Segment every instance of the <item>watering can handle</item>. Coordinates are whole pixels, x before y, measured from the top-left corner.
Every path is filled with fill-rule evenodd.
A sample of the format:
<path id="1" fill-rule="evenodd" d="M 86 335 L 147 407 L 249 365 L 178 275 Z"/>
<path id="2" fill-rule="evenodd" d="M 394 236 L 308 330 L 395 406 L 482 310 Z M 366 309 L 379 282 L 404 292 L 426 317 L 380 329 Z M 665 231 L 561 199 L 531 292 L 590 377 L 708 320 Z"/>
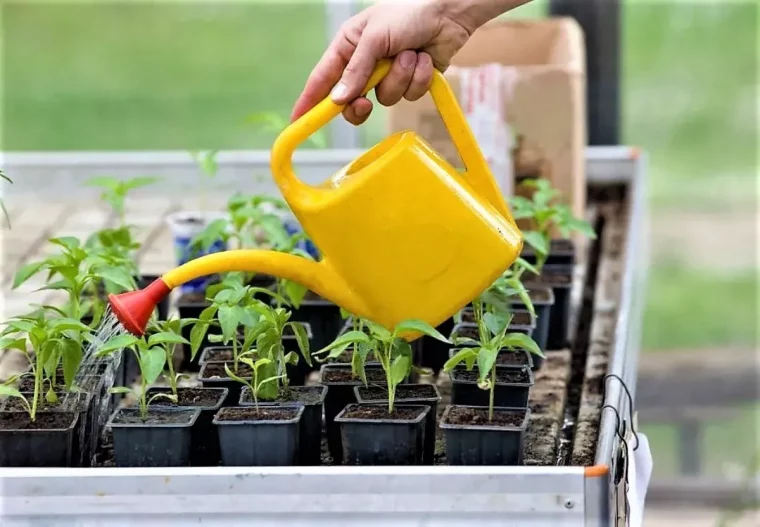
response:
<path id="1" fill-rule="evenodd" d="M 430 92 L 452 140 L 467 170 L 468 180 L 473 189 L 486 198 L 501 215 L 514 224 L 502 194 L 491 174 L 490 169 L 476 141 L 452 90 L 442 73 L 436 69 L 430 87 Z M 292 169 L 292 156 L 296 148 L 318 130 L 340 114 L 346 106 L 335 104 L 328 96 L 282 132 L 273 145 L 271 161 L 273 175 L 285 195 L 295 193 L 305 186 L 296 177 Z M 388 73 L 392 64 L 391 59 L 381 59 L 377 64 L 362 93 L 364 95 L 377 86 Z"/>

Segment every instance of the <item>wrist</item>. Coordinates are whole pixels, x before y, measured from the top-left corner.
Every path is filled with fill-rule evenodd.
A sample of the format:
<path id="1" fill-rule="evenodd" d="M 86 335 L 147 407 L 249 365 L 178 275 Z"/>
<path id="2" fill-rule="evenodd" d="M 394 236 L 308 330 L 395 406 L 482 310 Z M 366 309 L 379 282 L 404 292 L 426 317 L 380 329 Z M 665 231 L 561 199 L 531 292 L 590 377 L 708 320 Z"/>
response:
<path id="1" fill-rule="evenodd" d="M 459 23 L 468 30 L 471 34 L 480 27 L 495 18 L 505 13 L 530 1 L 531 0 L 434 0 L 442 10 L 444 16 Z"/>

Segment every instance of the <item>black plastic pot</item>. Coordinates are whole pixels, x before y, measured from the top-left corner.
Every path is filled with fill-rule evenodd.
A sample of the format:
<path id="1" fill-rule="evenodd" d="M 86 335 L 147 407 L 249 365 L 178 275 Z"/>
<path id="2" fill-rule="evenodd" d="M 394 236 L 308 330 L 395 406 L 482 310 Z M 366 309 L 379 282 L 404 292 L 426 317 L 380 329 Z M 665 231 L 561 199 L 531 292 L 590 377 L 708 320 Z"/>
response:
<path id="1" fill-rule="evenodd" d="M 576 250 L 574 242 L 569 239 L 556 239 L 550 241 L 550 252 L 544 265 L 568 265 L 573 266 L 576 262 Z M 525 243 L 521 255 L 529 264 L 535 264 L 537 261 L 535 252 L 533 248 Z"/>
<path id="2" fill-rule="evenodd" d="M 308 292 L 300 306 L 292 311 L 291 320 L 308 323 L 313 335 L 311 339 L 312 351 L 322 349 L 333 341 L 339 333 L 343 324 L 339 306 L 310 292 Z M 308 372 L 318 369 L 315 363 L 313 367 L 308 367 Z"/>
<path id="3" fill-rule="evenodd" d="M 37 413 L 35 423 L 31 424 L 27 412 L 3 411 L 0 414 L 0 467 L 71 467 L 75 465 L 73 457 L 74 447 L 74 434 L 79 418 L 78 413 L 46 411 Z"/>
<path id="4" fill-rule="evenodd" d="M 551 311 L 555 301 L 554 292 L 550 287 L 534 284 L 527 288 L 536 314 L 536 325 L 532 337 L 542 351 L 546 351 L 547 347 L 550 325 Z M 526 310 L 525 304 L 518 300 L 511 302 L 512 309 L 517 309 Z M 539 369 L 543 362 L 542 357 L 534 357 L 534 369 Z"/>
<path id="5" fill-rule="evenodd" d="M 426 418 L 432 409 L 426 405 L 395 405 L 395 413 L 406 412 L 410 414 L 393 419 L 379 418 L 365 418 L 354 416 L 354 412 L 367 410 L 371 408 L 387 414 L 387 408 L 376 405 L 350 404 L 334 420 L 340 427 L 343 450 L 343 465 L 369 465 L 373 466 L 394 465 L 422 465 L 426 431 Z"/>
<path id="6" fill-rule="evenodd" d="M 436 376 L 440 371 L 448 358 L 448 351 L 451 345 L 425 335 L 417 341 L 420 342 L 420 363 L 421 367 L 430 368 Z M 453 318 L 449 318 L 436 328 L 442 335 L 448 338 L 452 332 L 455 323 Z"/>
<path id="7" fill-rule="evenodd" d="M 259 408 L 260 415 L 256 416 L 256 409 L 250 407 L 242 408 L 223 408 L 216 415 L 213 422 L 218 431 L 223 465 L 228 466 L 292 466 L 298 464 L 299 436 L 299 424 L 304 412 L 304 406 L 277 406 L 275 407 Z M 268 419 L 273 413 L 280 413 L 279 419 Z M 282 414 L 288 414 L 284 419 Z"/>
<path id="8" fill-rule="evenodd" d="M 534 384 L 534 377 L 531 369 L 496 368 L 497 383 L 494 392 L 494 406 L 514 408 L 527 408 L 530 389 Z M 455 369 L 450 372 L 452 383 L 452 392 L 451 401 L 453 405 L 489 407 L 490 391 L 480 389 L 477 382 L 478 374 L 477 366 L 471 371 Z M 523 381 L 509 380 L 509 381 L 503 379 L 521 377 Z"/>
<path id="9" fill-rule="evenodd" d="M 162 467 L 189 466 L 192 440 L 192 428 L 200 414 L 201 409 L 153 407 L 148 410 L 148 416 L 145 421 L 141 420 L 138 408 L 120 408 L 113 415 L 108 424 L 113 433 L 114 458 L 118 467 Z"/>
<path id="10" fill-rule="evenodd" d="M 422 459 L 422 465 L 433 465 L 435 450 L 435 434 L 438 403 L 442 400 L 437 386 L 430 384 L 399 384 L 397 388 L 394 404 L 403 405 L 418 405 L 423 404 L 431 408 L 426 417 L 424 445 Z M 358 404 L 388 404 L 387 388 L 358 386 L 353 388 Z"/>
<path id="11" fill-rule="evenodd" d="M 523 460 L 525 433 L 529 417 L 530 410 L 522 408 L 514 408 L 494 407 L 494 415 L 496 420 L 499 414 L 515 415 L 517 424 L 507 425 L 488 424 L 488 408 L 469 406 L 447 406 L 441 419 L 440 426 L 444 433 L 447 462 L 451 465 L 485 465 L 490 466 L 521 465 Z M 478 424 L 451 423 L 452 413 L 464 410 L 480 416 Z"/>
<path id="12" fill-rule="evenodd" d="M 214 361 L 210 361 L 203 364 L 198 375 L 198 379 L 205 388 L 224 388 L 228 390 L 228 394 L 223 405 L 224 407 L 237 405 L 243 385 L 239 382 L 227 377 L 224 368 L 225 363 L 232 370 L 233 366 L 233 362 Z M 250 380 L 252 375 L 251 369 L 247 365 L 240 363 L 238 373 L 239 377 L 244 380 Z"/>
<path id="13" fill-rule="evenodd" d="M 322 416 L 323 405 L 328 391 L 327 386 L 316 385 L 314 386 L 295 386 L 290 388 L 292 401 L 265 402 L 259 401 L 259 407 L 276 406 L 304 406 L 304 411 L 300 421 L 298 464 L 304 466 L 315 466 L 321 464 Z M 241 392 L 239 405 L 245 407 L 255 406 L 250 391 L 246 386 Z"/>
<path id="14" fill-rule="evenodd" d="M 220 451 L 218 435 L 212 424 L 214 416 L 228 398 L 228 388 L 204 388 L 177 388 L 179 402 L 175 404 L 168 400 L 161 398 L 157 399 L 152 403 L 152 407 L 160 408 L 164 407 L 171 408 L 188 408 L 199 409 L 200 413 L 192 427 L 190 462 L 190 466 L 217 466 L 220 461 Z M 171 393 L 171 388 L 150 388 L 147 394 L 148 398 L 157 393 Z M 209 400 L 194 401 L 188 396 L 194 394 L 208 394 Z"/>
<path id="15" fill-rule="evenodd" d="M 533 359 L 534 355 L 527 351 L 522 349 L 513 351 L 502 349 L 497 360 L 496 368 L 510 368 L 514 369 L 533 368 Z M 458 353 L 465 346 L 457 348 L 451 348 L 449 351 L 449 359 Z M 466 363 L 460 363 L 454 368 L 458 370 L 466 370 Z"/>
<path id="16" fill-rule="evenodd" d="M 549 318 L 549 326 L 546 351 L 561 350 L 568 346 L 569 319 L 571 307 L 571 295 L 573 272 L 572 266 L 554 265 L 546 265 L 537 281 L 525 282 L 531 285 L 537 283 L 551 288 L 555 299 Z"/>
<path id="17" fill-rule="evenodd" d="M 336 381 L 330 379 L 331 375 L 335 373 L 345 375 L 351 372 L 351 365 L 343 363 L 323 364 L 320 370 L 320 383 L 329 388 L 324 403 L 324 413 L 329 452 L 335 464 L 341 464 L 343 453 L 341 442 L 340 428 L 334 421 L 336 416 L 348 405 L 356 402 L 355 394 L 353 388 L 362 385 L 361 380 L 355 379 L 348 381 L 344 380 Z M 385 385 L 384 372 L 380 366 L 366 365 L 365 370 L 369 382 L 373 382 L 371 378 L 376 379 L 375 383 Z"/>

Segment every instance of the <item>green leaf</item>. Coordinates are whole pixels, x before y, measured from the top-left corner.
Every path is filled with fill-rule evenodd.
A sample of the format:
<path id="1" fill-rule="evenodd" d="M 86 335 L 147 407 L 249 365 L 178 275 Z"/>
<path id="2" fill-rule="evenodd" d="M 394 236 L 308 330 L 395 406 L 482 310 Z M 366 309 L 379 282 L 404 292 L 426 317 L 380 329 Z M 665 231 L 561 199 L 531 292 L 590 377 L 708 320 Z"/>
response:
<path id="1" fill-rule="evenodd" d="M 111 394 L 131 394 L 133 390 L 127 387 L 112 387 L 107 391 Z"/>
<path id="2" fill-rule="evenodd" d="M 507 314 L 499 314 L 488 312 L 483 315 L 483 322 L 489 330 L 493 335 L 498 335 L 502 333 L 505 329 L 511 317 Z"/>
<path id="3" fill-rule="evenodd" d="M 100 278 L 117 286 L 125 291 L 130 291 L 135 289 L 136 285 L 133 279 L 129 273 L 121 269 L 110 267 L 99 267 L 96 272 Z"/>
<path id="4" fill-rule="evenodd" d="M 284 360 L 285 363 L 288 364 L 295 366 L 298 364 L 299 357 L 297 356 L 299 355 L 294 352 L 290 352 L 285 355 Z"/>
<path id="5" fill-rule="evenodd" d="M 148 346 L 156 346 L 162 344 L 189 344 L 191 343 L 180 335 L 174 333 L 168 332 L 160 332 L 150 336 L 148 340 Z"/>
<path id="6" fill-rule="evenodd" d="M 11 328 L 16 331 L 24 333 L 28 333 L 32 332 L 35 327 L 34 323 L 24 320 L 10 320 L 7 324 L 8 328 Z"/>
<path id="7" fill-rule="evenodd" d="M 289 322 L 287 325 L 293 329 L 299 349 L 306 363 L 310 366 L 312 366 L 310 347 L 307 333 L 303 324 L 296 322 Z"/>
<path id="8" fill-rule="evenodd" d="M 284 283 L 284 291 L 289 301 L 288 303 L 298 310 L 308 290 L 305 286 L 293 281 L 286 280 Z"/>
<path id="9" fill-rule="evenodd" d="M 162 349 L 157 347 L 153 347 L 141 354 L 141 372 L 145 383 L 149 385 L 154 383 L 160 376 L 164 368 L 166 361 L 166 352 Z"/>
<path id="10" fill-rule="evenodd" d="M 498 349 L 489 347 L 483 347 L 478 351 L 477 360 L 479 375 L 479 381 L 480 383 L 484 382 L 494 366 L 498 355 Z"/>
<path id="11" fill-rule="evenodd" d="M 26 339 L 22 338 L 4 337 L 0 339 L 0 350 L 15 349 L 20 351 L 26 354 L 27 348 L 26 343 Z"/>
<path id="12" fill-rule="evenodd" d="M 63 318 L 59 319 L 54 319 L 49 323 L 52 329 L 59 332 L 69 330 L 74 330 L 85 331 L 89 332 L 91 328 L 77 320 L 70 318 Z"/>
<path id="13" fill-rule="evenodd" d="M 399 384 L 403 382 L 410 373 L 411 366 L 411 362 L 408 356 L 404 355 L 400 355 L 395 358 L 392 363 L 390 369 L 390 383 L 394 388 Z"/>
<path id="14" fill-rule="evenodd" d="M 138 343 L 139 339 L 133 335 L 129 334 L 120 334 L 108 340 L 108 341 L 98 348 L 97 356 L 101 357 L 111 352 L 128 348 Z"/>
<path id="15" fill-rule="evenodd" d="M 57 245 L 61 247 L 70 251 L 80 248 L 81 242 L 78 238 L 71 236 L 65 236 L 63 237 L 59 237 L 48 240 L 51 244 Z"/>
<path id="16" fill-rule="evenodd" d="M 368 320 L 363 320 L 364 323 L 375 338 L 381 341 L 387 342 L 391 340 L 393 337 L 392 333 L 385 328 L 380 325 Z"/>
<path id="17" fill-rule="evenodd" d="M 12 288 L 15 289 L 24 283 L 30 278 L 41 270 L 45 264 L 45 262 L 35 262 L 33 263 L 25 264 L 15 274 L 13 283 Z"/>
<path id="18" fill-rule="evenodd" d="M 468 370 L 472 370 L 472 365 L 477 357 L 477 352 L 475 348 L 466 348 L 459 351 L 449 359 L 445 363 L 443 367 L 444 371 L 448 372 L 452 370 L 459 364 L 468 360 L 470 361 L 469 365 Z"/>
<path id="19" fill-rule="evenodd" d="M 542 255 L 548 255 L 550 248 L 548 240 L 540 233 L 536 231 L 524 231 L 523 235 L 525 242 L 529 244 L 536 252 Z"/>
<path id="20" fill-rule="evenodd" d="M 397 325 L 394 332 L 398 335 L 408 332 L 418 332 L 436 339 L 445 343 L 450 343 L 450 341 L 434 328 L 426 322 L 421 320 L 406 320 Z"/>
<path id="21" fill-rule="evenodd" d="M 543 353 L 536 342 L 530 336 L 520 333 L 508 333 L 501 341 L 501 347 L 507 347 L 511 349 L 524 349 L 532 353 L 541 357 L 545 357 Z"/>
<path id="22" fill-rule="evenodd" d="M 62 359 L 64 374 L 64 381 L 67 388 L 71 386 L 80 367 L 83 354 L 82 346 L 73 340 L 67 339 L 63 339 L 60 344 L 60 352 Z"/>
<path id="23" fill-rule="evenodd" d="M 352 355 L 351 362 L 352 370 L 352 374 L 360 379 L 365 386 L 367 386 L 366 372 L 365 369 L 366 359 L 368 354 L 368 350 L 366 346 L 363 345 L 364 353 L 360 352 L 358 348 Z"/>
<path id="24" fill-rule="evenodd" d="M 18 389 L 10 385 L 0 384 L 0 395 L 9 397 L 13 397 L 20 398 L 25 400 L 25 398 Z"/>
<path id="25" fill-rule="evenodd" d="M 366 343 L 370 341 L 369 337 L 366 333 L 359 331 L 349 331 L 340 336 L 334 341 L 314 354 L 322 354 L 342 346 L 348 347 L 347 346 L 354 343 Z"/>
<path id="26" fill-rule="evenodd" d="M 223 305 L 219 307 L 218 313 L 218 317 L 225 342 L 229 342 L 236 336 L 237 328 L 239 324 L 238 312 L 231 306 Z"/>

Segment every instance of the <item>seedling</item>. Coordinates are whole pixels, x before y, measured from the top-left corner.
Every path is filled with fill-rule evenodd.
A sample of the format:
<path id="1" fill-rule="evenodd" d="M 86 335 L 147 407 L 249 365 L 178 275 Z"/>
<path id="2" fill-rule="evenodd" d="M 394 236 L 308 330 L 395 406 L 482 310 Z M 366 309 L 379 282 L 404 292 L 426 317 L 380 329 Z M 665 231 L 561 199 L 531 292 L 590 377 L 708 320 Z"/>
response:
<path id="1" fill-rule="evenodd" d="M 418 320 L 410 320 L 402 322 L 391 331 L 377 324 L 364 320 L 369 333 L 358 331 L 350 331 L 339 337 L 332 343 L 315 354 L 329 353 L 326 358 L 336 358 L 352 344 L 358 344 L 354 357 L 359 356 L 355 363 L 352 359 L 352 368 L 366 385 L 366 375 L 364 369 L 367 356 L 371 351 L 373 356 L 381 365 L 385 374 L 388 392 L 389 414 L 393 414 L 396 388 L 411 373 L 413 366 L 413 353 L 409 342 L 402 337 L 411 332 L 424 334 L 446 343 L 451 342 L 426 322 Z"/>
<path id="2" fill-rule="evenodd" d="M 596 239 L 596 234 L 589 223 L 573 216 L 571 209 L 567 205 L 558 203 L 561 196 L 560 192 L 552 187 L 550 181 L 545 179 L 530 179 L 522 182 L 522 185 L 533 190 L 531 200 L 517 195 L 511 198 L 511 203 L 514 219 L 530 219 L 532 229 L 523 231 L 524 240 L 535 250 L 537 257 L 536 269 L 540 271 L 543 267 L 549 254 L 552 231 L 556 228 L 563 238 L 569 238 L 573 232 L 578 232 L 592 239 Z"/>
<path id="3" fill-rule="evenodd" d="M 240 249 L 251 248 L 272 248 L 287 244 L 288 234 L 280 218 L 274 211 L 287 209 L 285 203 L 281 199 L 259 195 L 248 195 L 237 193 L 228 200 L 227 207 L 227 218 L 219 218 L 209 223 L 190 243 L 193 250 L 206 250 L 220 240 L 229 246 Z"/>
<path id="4" fill-rule="evenodd" d="M 0 207 L 5 217 L 10 229 L 11 227 L 10 217 L 5 206 L 4 200 L 0 199 Z M 12 180 L 0 170 L 0 179 L 4 180 L 9 183 L 14 184 Z"/>
<path id="5" fill-rule="evenodd" d="M 125 217 L 125 205 L 126 199 L 130 191 L 153 184 L 160 179 L 156 177 L 138 177 L 126 180 L 105 176 L 90 178 L 85 184 L 89 186 L 97 187 L 102 189 L 101 195 L 101 199 L 110 205 L 114 213 L 118 216 L 120 228 L 126 226 Z"/>
<path id="6" fill-rule="evenodd" d="M 257 414 L 259 413 L 259 398 L 272 399 L 266 396 L 271 394 L 272 390 L 267 390 L 267 388 L 286 376 L 284 375 L 269 375 L 273 369 L 273 363 L 271 359 L 267 358 L 262 358 L 255 360 L 251 357 L 244 357 L 239 360 L 251 368 L 252 372 L 252 376 L 250 381 L 242 378 L 234 374 L 225 363 L 225 371 L 230 378 L 248 387 L 252 395 Z"/>
<path id="7" fill-rule="evenodd" d="M 15 349 L 20 351 L 28 358 L 32 372 L 12 378 L 6 385 L 0 385 L 0 394 L 23 399 L 23 403 L 32 421 L 36 419 L 37 410 L 46 384 L 48 388 L 45 397 L 48 403 L 53 404 L 58 401 L 55 391 L 57 384 L 56 376 L 59 364 L 63 364 L 64 383 L 68 390 L 71 386 L 82 358 L 82 342 L 91 336 L 91 329 L 75 319 L 67 318 L 51 318 L 47 316 L 48 309 L 43 307 L 30 314 L 14 317 L 7 322 L 5 328 L 0 334 L 0 349 Z M 14 386 L 9 384 L 31 374 L 34 378 L 34 394 L 31 405 Z"/>
<path id="8" fill-rule="evenodd" d="M 178 400 L 176 384 L 177 378 L 173 371 L 171 350 L 175 344 L 187 342 L 174 331 L 180 326 L 166 323 L 160 329 L 167 329 L 171 331 L 160 331 L 149 336 L 140 338 L 127 334 L 118 335 L 107 342 L 100 348 L 97 355 L 101 357 L 123 349 L 131 349 L 135 355 L 140 371 L 140 388 L 136 393 L 132 388 L 122 387 L 116 387 L 109 389 L 110 393 L 119 393 L 124 394 L 135 393 L 138 399 L 140 416 L 143 420 L 147 419 L 150 404 L 157 399 L 164 398 L 169 400 L 176 404 Z M 156 393 L 148 399 L 147 392 L 149 387 L 161 376 L 168 362 L 169 372 L 167 379 L 172 387 L 172 393 Z"/>
<path id="9" fill-rule="evenodd" d="M 165 353 L 167 371 L 163 374 L 170 387 L 172 395 L 178 396 L 178 381 L 183 378 L 188 378 L 187 375 L 176 373 L 174 367 L 174 348 L 176 344 L 189 345 L 191 343 L 181 336 L 181 332 L 184 327 L 197 321 L 193 319 L 172 319 L 165 321 L 155 321 L 154 324 L 157 332 L 149 337 L 149 343 L 163 348 Z"/>
<path id="10" fill-rule="evenodd" d="M 98 324 L 105 309 L 105 302 L 98 294 L 98 284 L 105 283 L 107 290 L 116 292 L 136 289 L 135 281 L 130 271 L 132 267 L 129 259 L 101 250 L 82 247 L 80 240 L 73 237 L 60 237 L 48 241 L 61 248 L 61 252 L 37 262 L 26 264 L 19 269 L 14 277 L 13 288 L 17 288 L 34 276 L 43 271 L 47 272 L 46 285 L 39 289 L 52 290 L 65 290 L 68 294 L 68 300 L 60 312 L 66 317 L 77 320 L 88 314 L 92 315 L 94 325 Z M 83 298 L 86 292 L 90 298 Z"/>
<path id="11" fill-rule="evenodd" d="M 533 339 L 522 333 L 506 333 L 512 316 L 505 318 L 499 317 L 491 313 L 485 313 L 482 318 L 481 338 L 479 342 L 468 339 L 460 339 L 459 342 L 476 345 L 472 347 L 463 348 L 447 361 L 444 365 L 444 371 L 449 372 L 459 364 L 464 362 L 468 371 L 472 370 L 477 361 L 479 374 L 478 385 L 480 389 L 489 390 L 489 421 L 493 420 L 494 396 L 496 381 L 496 359 L 501 350 L 514 351 L 518 349 L 524 349 L 539 356 L 544 356 L 538 346 Z M 490 338 L 484 337 L 489 334 Z"/>

